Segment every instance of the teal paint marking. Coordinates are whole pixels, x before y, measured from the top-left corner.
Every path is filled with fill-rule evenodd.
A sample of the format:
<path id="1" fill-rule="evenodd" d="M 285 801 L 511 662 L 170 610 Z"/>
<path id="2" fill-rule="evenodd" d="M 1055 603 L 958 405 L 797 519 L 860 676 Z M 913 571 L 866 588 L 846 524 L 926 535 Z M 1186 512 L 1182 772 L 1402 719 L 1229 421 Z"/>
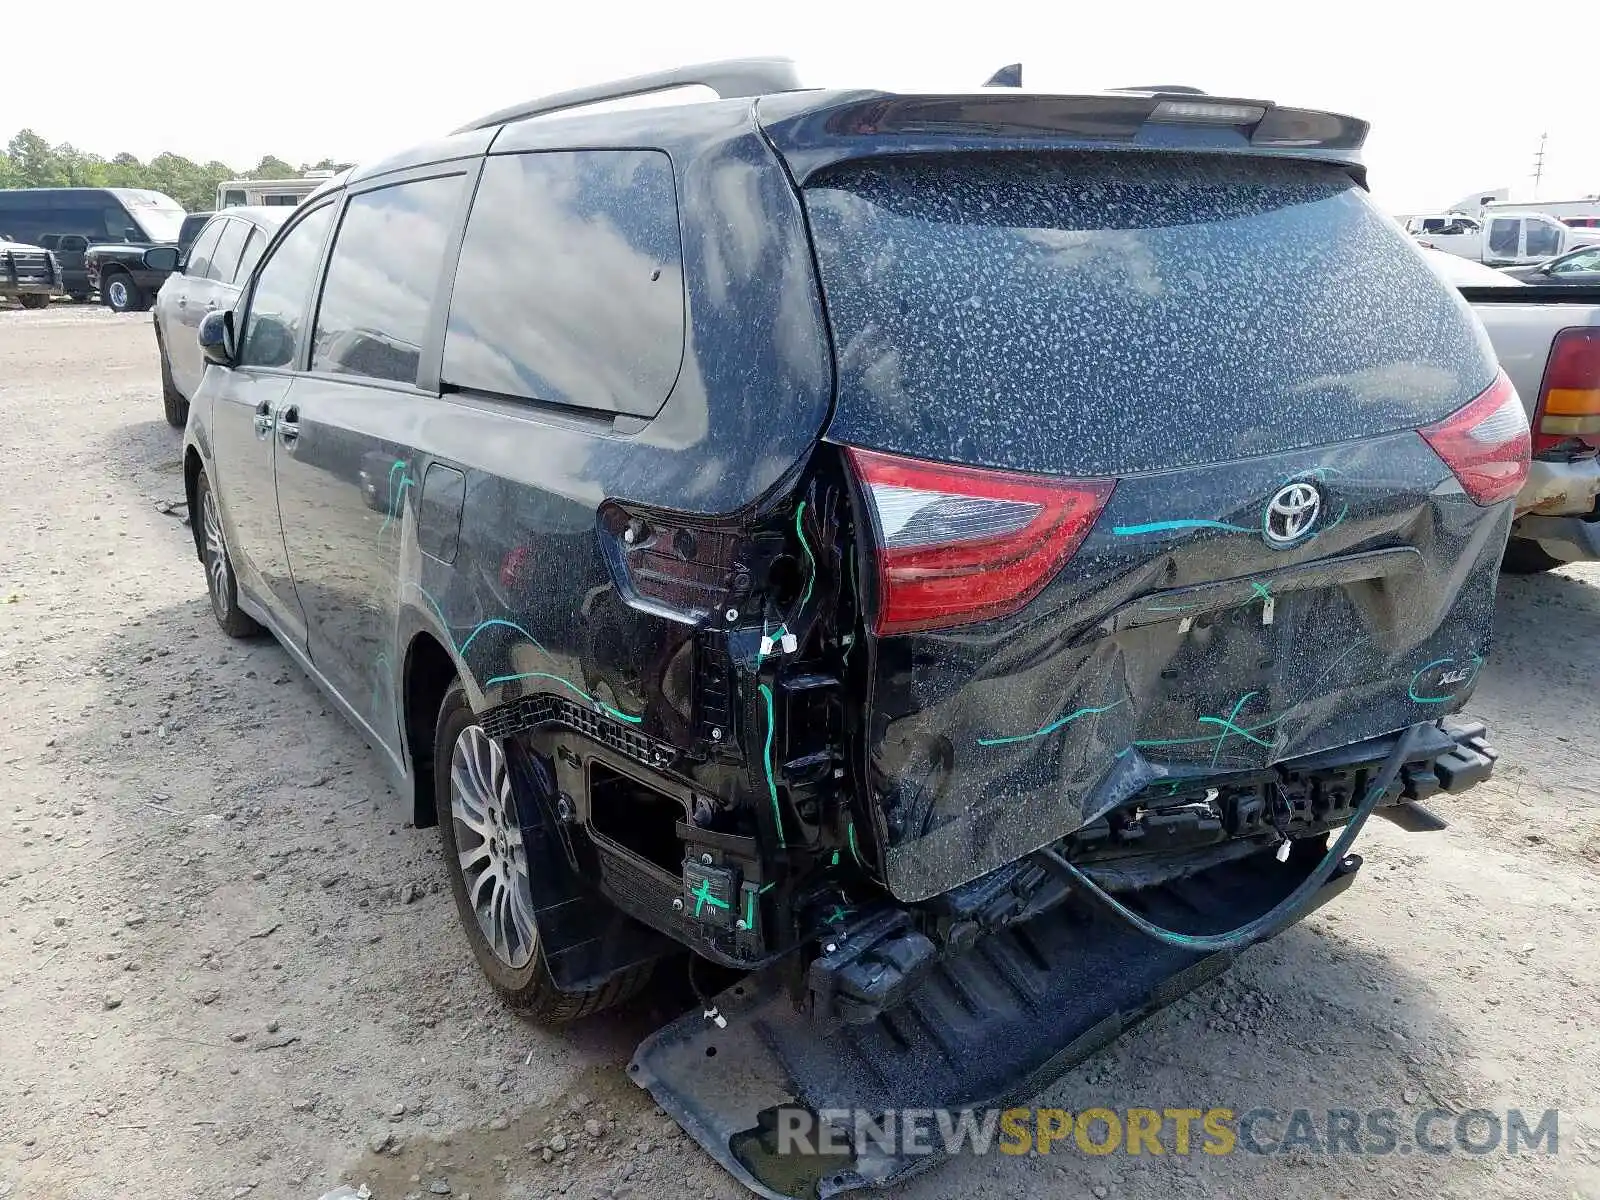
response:
<path id="1" fill-rule="evenodd" d="M 730 909 L 729 903 L 719 899 L 710 893 L 709 879 L 702 879 L 698 887 L 690 894 L 696 898 L 695 916 L 699 918 L 704 906 L 708 902 L 717 908 Z"/>
<path id="2" fill-rule="evenodd" d="M 1437 659 L 1425 664 L 1414 673 L 1408 685 L 1408 696 L 1414 703 L 1431 704 L 1443 703 L 1456 698 L 1460 691 L 1472 683 L 1484 660 L 1482 656 L 1473 654 L 1469 674 L 1452 684 L 1450 692 L 1437 695 L 1418 695 L 1416 689 L 1419 677 L 1432 668 L 1455 663 L 1460 660 L 1449 657 Z"/>
<path id="3" fill-rule="evenodd" d="M 1272 595 L 1267 585 L 1259 582 L 1252 582 L 1251 586 L 1256 597 L 1268 602 L 1273 599 Z"/>
<path id="4" fill-rule="evenodd" d="M 833 912 L 825 920 L 826 924 L 835 924 L 843 920 L 848 915 L 849 909 L 836 905 Z"/>
<path id="5" fill-rule="evenodd" d="M 764 683 L 759 685 L 759 690 L 764 702 L 767 721 L 767 729 L 763 753 L 763 762 L 779 847 L 786 848 L 786 844 L 773 771 L 772 750 L 775 724 L 773 695 L 769 686 Z"/>
<path id="6" fill-rule="evenodd" d="M 1324 534 L 1328 533 L 1339 526 L 1345 519 L 1348 514 L 1349 504 L 1345 502 L 1336 518 L 1320 532 Z"/>
<path id="7" fill-rule="evenodd" d="M 1170 532 L 1191 529 L 1213 529 L 1231 532 L 1250 533 L 1250 529 L 1217 521 L 1194 519 L 1182 519 L 1127 526 L 1114 526 L 1112 531 L 1115 536 L 1135 536 L 1151 533 Z"/>
<path id="8" fill-rule="evenodd" d="M 1242 696 L 1237 702 L 1226 720 L 1222 723 L 1224 731 L 1218 738 L 1211 760 L 1211 766 L 1215 768 L 1222 749 L 1230 733 L 1239 729 L 1234 723 L 1244 705 L 1258 693 L 1251 691 Z M 1200 722 L 1213 722 L 1214 718 L 1201 717 Z"/>
<path id="9" fill-rule="evenodd" d="M 406 586 L 419 593 L 437 616 L 442 630 L 458 656 L 464 659 L 466 650 L 481 631 L 494 626 L 508 627 L 518 633 L 548 658 L 552 657 L 536 639 L 518 624 L 497 618 L 482 622 L 460 643 L 456 642 L 449 622 L 437 601 L 420 585 L 407 581 Z M 549 679 L 569 689 L 593 706 L 616 719 L 631 724 L 642 724 L 643 717 L 629 714 L 599 700 L 568 679 L 548 672 L 526 672 L 493 677 L 486 681 L 485 687 L 528 679 Z"/>
<path id="10" fill-rule="evenodd" d="M 563 685 L 587 702 L 618 720 L 634 724 L 642 724 L 642 717 L 625 713 L 599 700 L 566 678 L 547 672 L 526 672 L 493 677 L 486 681 L 485 687 L 511 682 L 533 679 L 545 679 Z"/>
<path id="11" fill-rule="evenodd" d="M 403 586 L 414 590 L 422 596 L 439 620 L 441 629 L 449 641 L 453 650 L 460 653 L 451 630 L 451 625 L 437 601 L 423 588 L 418 584 L 407 580 Z"/>
<path id="12" fill-rule="evenodd" d="M 1196 737 L 1172 739 L 1156 739 L 1138 740 L 1115 756 L 1121 758 L 1135 748 L 1156 748 L 1211 743 L 1230 734 L 1243 737 L 1254 744 L 1270 748 L 1272 743 L 1251 735 L 1276 725 L 1283 719 L 1281 715 L 1253 725 L 1241 727 L 1215 717 L 1202 717 L 1197 719 L 1201 723 L 1228 726 L 1222 733 Z"/>
<path id="13" fill-rule="evenodd" d="M 547 657 L 551 657 L 535 637 L 518 624 L 505 619 L 495 618 L 480 623 L 459 646 L 459 653 L 464 657 L 468 648 L 481 632 L 493 627 L 509 628 L 519 634 Z"/>
<path id="14" fill-rule="evenodd" d="M 1280 485 L 1307 478 L 1313 478 L 1324 481 L 1328 475 L 1344 474 L 1342 470 L 1327 466 L 1319 466 L 1284 477 Z"/>
<path id="15" fill-rule="evenodd" d="M 746 913 L 745 924 L 747 930 L 754 930 L 755 926 L 754 909 L 756 895 L 756 891 L 750 891 L 746 893 Z"/>
<path id="16" fill-rule="evenodd" d="M 811 597 L 816 575 L 816 562 L 802 529 L 803 514 L 806 507 L 805 501 L 801 501 L 797 507 L 795 518 L 795 530 L 808 564 L 808 572 L 807 581 L 797 611 L 802 611 Z"/>
<path id="17" fill-rule="evenodd" d="M 858 865 L 864 866 L 866 865 L 863 861 L 859 852 L 853 819 L 848 826 L 848 845 L 853 857 Z"/>
<path id="18" fill-rule="evenodd" d="M 977 738 L 978 744 L 984 746 L 1003 745 L 1021 742 L 1045 736 L 1087 715 L 1104 713 L 1121 706 L 1124 702 L 1120 700 L 1108 706 L 1081 708 L 1032 733 L 996 738 Z"/>
<path id="19" fill-rule="evenodd" d="M 388 480 L 388 490 L 391 498 L 385 519 L 378 533 L 380 538 L 389 526 L 403 509 L 404 495 L 407 488 L 416 482 L 406 472 L 407 465 L 404 460 L 396 460 L 390 469 Z M 396 471 L 403 472 L 397 488 L 395 481 Z"/>

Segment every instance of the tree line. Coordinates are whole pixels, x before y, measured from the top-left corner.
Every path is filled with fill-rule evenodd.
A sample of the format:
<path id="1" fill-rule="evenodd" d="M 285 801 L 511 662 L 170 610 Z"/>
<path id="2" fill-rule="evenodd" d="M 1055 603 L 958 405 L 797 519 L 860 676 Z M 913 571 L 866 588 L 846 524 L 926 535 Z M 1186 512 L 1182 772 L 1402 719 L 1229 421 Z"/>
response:
<path id="1" fill-rule="evenodd" d="M 0 188 L 39 187 L 122 187 L 150 189 L 167 194 L 192 212 L 213 209 L 218 184 L 227 179 L 262 179 L 295 177 L 316 169 L 341 170 L 350 165 L 328 159 L 295 167 L 275 156 L 265 155 L 254 168 L 241 171 L 215 160 L 201 164 L 167 151 L 146 162 L 124 151 L 108 159 L 64 143 L 53 146 L 32 130 L 21 130 L 0 152 Z"/>

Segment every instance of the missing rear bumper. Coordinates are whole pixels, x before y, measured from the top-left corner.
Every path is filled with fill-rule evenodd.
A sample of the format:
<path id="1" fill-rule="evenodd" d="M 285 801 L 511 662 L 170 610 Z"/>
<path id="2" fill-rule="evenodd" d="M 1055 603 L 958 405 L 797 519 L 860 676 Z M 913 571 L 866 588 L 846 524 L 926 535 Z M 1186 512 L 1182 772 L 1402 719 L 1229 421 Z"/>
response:
<path id="1" fill-rule="evenodd" d="M 926 1154 L 845 1135 L 846 1152 L 827 1156 L 779 1151 L 778 1123 L 785 1111 L 879 1113 L 912 1109 L 972 1110 L 999 1107 L 1025 1099 L 1144 1019 L 1227 969 L 1235 953 L 1201 954 L 1160 945 L 1097 912 L 1070 904 L 980 940 L 968 953 L 937 964 L 905 1002 L 867 1023 L 819 1028 L 796 1007 L 774 971 L 753 975 L 715 997 L 728 1025 L 720 1029 L 693 1011 L 655 1033 L 636 1050 L 629 1074 L 725 1168 L 755 1193 L 769 1197 L 823 1197 L 897 1182 L 944 1157 L 938 1139 Z M 1299 855 L 1282 864 L 1257 856 L 1139 895 L 1149 919 L 1202 934 L 1234 928 L 1276 905 L 1307 877 L 1314 864 Z M 1360 866 L 1359 856 L 1349 856 L 1315 897 L 1315 908 L 1350 887 Z"/>

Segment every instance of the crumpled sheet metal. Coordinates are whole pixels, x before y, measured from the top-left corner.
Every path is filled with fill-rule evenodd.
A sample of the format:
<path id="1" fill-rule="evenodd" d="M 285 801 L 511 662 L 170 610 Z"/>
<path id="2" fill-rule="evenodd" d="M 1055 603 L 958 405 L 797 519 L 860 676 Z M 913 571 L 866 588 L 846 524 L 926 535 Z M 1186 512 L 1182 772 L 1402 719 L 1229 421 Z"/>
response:
<path id="1" fill-rule="evenodd" d="M 1419 435 L 1406 431 L 1363 443 L 1121 480 L 1088 538 L 1053 583 L 1026 610 L 1004 621 L 876 642 L 869 775 L 880 799 L 887 886 L 903 902 L 923 899 L 964 883 L 1058 839 L 1129 799 L 1155 781 L 1247 771 L 1382 734 L 1456 711 L 1465 703 L 1488 649 L 1498 568 L 1511 518 L 1510 504 L 1478 508 Z M 1286 480 L 1313 480 L 1323 507 L 1314 535 L 1288 550 L 1273 549 L 1260 534 L 1265 505 Z"/>

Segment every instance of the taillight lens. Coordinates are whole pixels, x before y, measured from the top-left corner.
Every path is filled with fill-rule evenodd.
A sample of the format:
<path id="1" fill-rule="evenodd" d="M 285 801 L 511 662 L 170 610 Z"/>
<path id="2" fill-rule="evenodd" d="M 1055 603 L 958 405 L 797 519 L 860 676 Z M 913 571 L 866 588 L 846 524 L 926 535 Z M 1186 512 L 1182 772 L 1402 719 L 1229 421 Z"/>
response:
<path id="1" fill-rule="evenodd" d="M 1486 506 L 1516 495 L 1527 478 L 1531 456 L 1529 428 L 1518 392 L 1502 370 L 1484 393 L 1441 421 L 1419 431 L 1456 476 L 1465 492 L 1478 504 Z"/>
<path id="2" fill-rule="evenodd" d="M 1077 548 L 1110 497 L 1113 480 L 1072 480 L 924 462 L 850 447 L 848 457 L 873 510 L 877 542 L 879 591 L 875 631 L 883 635 L 953 626 L 1012 613 L 1032 600 Z"/>
<path id="3" fill-rule="evenodd" d="M 1533 434 L 1533 448 L 1537 453 L 1577 439 L 1591 447 L 1600 447 L 1600 330 L 1585 327 L 1560 330 L 1554 338 L 1541 385 Z"/>

